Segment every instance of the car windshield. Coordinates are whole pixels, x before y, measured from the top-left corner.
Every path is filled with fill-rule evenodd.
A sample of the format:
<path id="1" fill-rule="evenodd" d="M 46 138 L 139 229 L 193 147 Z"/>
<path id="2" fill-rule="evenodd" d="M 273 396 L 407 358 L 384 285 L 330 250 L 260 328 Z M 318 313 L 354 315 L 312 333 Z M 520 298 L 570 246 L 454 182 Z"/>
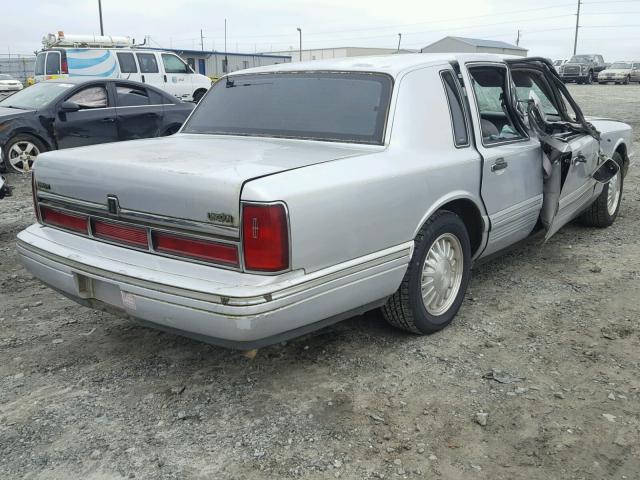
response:
<path id="1" fill-rule="evenodd" d="M 589 55 L 576 55 L 571 58 L 571 59 L 569 63 L 581 63 L 592 62 L 594 58 L 593 56 Z"/>
<path id="2" fill-rule="evenodd" d="M 293 73 L 280 73 L 236 75 L 217 82 L 196 109 L 182 130 L 186 133 L 240 135 L 306 139 L 373 144 L 383 144 L 383 135 L 393 82 L 389 76 L 382 74 L 351 72 L 297 72 Z"/>
<path id="3" fill-rule="evenodd" d="M 0 107 L 5 107 L 32 110 L 36 110 L 42 108 L 74 85 L 74 84 L 53 82 L 54 83 L 42 82 L 31 86 L 20 91 L 14 94 L 0 102 Z"/>
<path id="4" fill-rule="evenodd" d="M 6 74 L 0 74 L 0 80 L 13 80 L 13 79 L 10 75 Z"/>
<path id="5" fill-rule="evenodd" d="M 608 68 L 613 69 L 631 69 L 631 65 L 630 63 L 622 62 L 615 62 Z"/>

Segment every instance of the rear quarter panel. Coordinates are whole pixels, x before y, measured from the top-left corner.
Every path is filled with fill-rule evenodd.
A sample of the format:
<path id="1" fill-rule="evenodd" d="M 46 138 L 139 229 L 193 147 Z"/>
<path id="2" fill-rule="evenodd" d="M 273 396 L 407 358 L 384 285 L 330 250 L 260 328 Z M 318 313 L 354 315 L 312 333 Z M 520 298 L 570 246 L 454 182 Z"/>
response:
<path id="1" fill-rule="evenodd" d="M 249 201 L 283 200 L 287 205 L 290 216 L 292 251 L 292 268 L 313 271 L 385 249 L 412 240 L 424 222 L 440 205 L 453 198 L 469 198 L 483 211 L 479 197 L 481 167 L 479 155 L 473 147 L 455 149 L 449 111 L 439 72 L 449 66 L 445 64 L 440 67 L 429 67 L 408 72 L 396 79 L 388 125 L 386 146 L 372 146 L 369 154 L 295 169 L 251 181 L 244 186 L 241 199 Z"/>

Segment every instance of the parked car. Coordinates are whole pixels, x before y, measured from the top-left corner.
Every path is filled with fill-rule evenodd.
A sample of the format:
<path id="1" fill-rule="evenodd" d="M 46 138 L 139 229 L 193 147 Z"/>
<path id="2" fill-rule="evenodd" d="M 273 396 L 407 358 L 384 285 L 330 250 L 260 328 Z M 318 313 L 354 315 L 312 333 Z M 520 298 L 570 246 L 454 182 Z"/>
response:
<path id="1" fill-rule="evenodd" d="M 23 89 L 22 83 L 14 78 L 8 74 L 0 74 L 0 92 L 13 92 L 18 91 Z"/>
<path id="2" fill-rule="evenodd" d="M 127 37 L 100 37 L 76 35 L 50 34 L 43 38 L 44 49 L 37 54 L 35 68 L 35 81 L 42 81 L 51 79 L 75 77 L 103 77 L 124 79 L 146 83 L 161 89 L 182 100 L 198 102 L 210 87 L 212 83 L 208 77 L 194 72 L 180 57 L 170 52 L 145 48 L 134 48 Z"/>
<path id="3" fill-rule="evenodd" d="M 613 63 L 610 68 L 605 69 L 598 74 L 598 84 L 605 84 L 609 82 L 613 82 L 616 84 L 628 84 L 632 81 L 640 82 L 640 62 L 633 62 L 619 61 Z"/>
<path id="4" fill-rule="evenodd" d="M 37 157 L 44 151 L 102 143 L 169 135 L 176 132 L 193 109 L 193 104 L 182 102 L 171 95 L 153 87 L 130 81 L 110 79 L 60 79 L 35 84 L 0 101 L 0 152 L 6 169 L 22 172 L 29 171 Z"/>
<path id="5" fill-rule="evenodd" d="M 53 152 L 43 154 L 32 175 L 38 222 L 18 234 L 17 247 L 24 266 L 38 278 L 80 304 L 124 313 L 156 327 L 227 346 L 248 349 L 279 341 L 380 306 L 389 323 L 419 335 L 434 332 L 451 322 L 463 301 L 473 263 L 545 229 L 547 238 L 578 215 L 588 226 L 607 227 L 618 214 L 632 136 L 630 126 L 612 120 L 586 119 L 548 60 L 483 54 L 406 54 L 274 65 L 231 74 L 214 85 L 176 136 Z"/>
<path id="6" fill-rule="evenodd" d="M 590 84 L 597 79 L 598 73 L 607 68 L 602 55 L 574 55 L 570 60 L 559 68 L 559 74 L 563 81 L 568 82 L 575 82 L 579 84 Z"/>
<path id="7" fill-rule="evenodd" d="M 567 63 L 568 60 L 566 59 L 560 59 L 553 61 L 553 65 L 556 71 L 559 71 L 559 68 L 566 63 Z"/>

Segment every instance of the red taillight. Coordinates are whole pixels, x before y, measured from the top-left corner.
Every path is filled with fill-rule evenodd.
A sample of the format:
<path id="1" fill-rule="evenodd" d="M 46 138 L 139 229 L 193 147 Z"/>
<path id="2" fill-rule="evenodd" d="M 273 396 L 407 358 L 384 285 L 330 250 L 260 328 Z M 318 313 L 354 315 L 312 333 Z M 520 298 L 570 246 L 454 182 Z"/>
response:
<path id="1" fill-rule="evenodd" d="M 133 246 L 147 248 L 148 246 L 147 230 L 139 227 L 127 226 L 115 223 L 105 222 L 98 220 L 92 220 L 92 232 L 95 237 L 111 241 L 122 243 Z"/>
<path id="2" fill-rule="evenodd" d="M 71 214 L 46 207 L 41 207 L 40 212 L 43 223 L 67 229 L 72 231 L 86 234 L 88 233 L 87 220 L 88 220 L 86 216 Z"/>
<path id="3" fill-rule="evenodd" d="M 281 271 L 289 268 L 289 246 L 287 216 L 285 208 L 282 204 L 261 205 L 255 204 L 245 204 L 243 208 L 242 221 L 243 248 L 245 268 L 249 270 L 272 272 Z"/>
<path id="4" fill-rule="evenodd" d="M 61 73 L 63 74 L 67 74 L 69 73 L 68 69 L 68 65 L 66 55 L 67 54 L 63 52 L 62 58 L 61 61 Z"/>
<path id="5" fill-rule="evenodd" d="M 209 262 L 238 266 L 238 254 L 237 247 L 233 245 L 174 235 L 161 232 L 153 232 L 153 244 L 156 251 L 162 253 L 192 258 Z"/>

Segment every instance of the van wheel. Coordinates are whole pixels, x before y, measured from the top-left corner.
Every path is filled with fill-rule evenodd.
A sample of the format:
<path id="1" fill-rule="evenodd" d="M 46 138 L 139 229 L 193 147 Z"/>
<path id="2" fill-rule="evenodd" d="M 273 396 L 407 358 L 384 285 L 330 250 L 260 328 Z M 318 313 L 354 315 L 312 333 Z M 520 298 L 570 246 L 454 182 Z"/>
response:
<path id="1" fill-rule="evenodd" d="M 199 102 L 202 98 L 206 92 L 206 90 L 202 89 L 198 89 L 200 90 L 195 91 L 193 95 L 193 102 L 195 103 L 199 103 Z"/>
<path id="2" fill-rule="evenodd" d="M 382 310 L 385 319 L 393 326 L 418 334 L 429 334 L 442 329 L 450 323 L 460 308 L 470 279 L 470 271 L 471 253 L 468 232 L 461 218 L 453 212 L 442 210 L 435 213 L 425 224 L 415 238 L 415 246 L 412 258 L 399 289 L 388 299 Z"/>
<path id="3" fill-rule="evenodd" d="M 3 154 L 5 166 L 8 171 L 26 173 L 31 170 L 36 159 L 39 154 L 48 150 L 41 140 L 31 135 L 25 134 L 19 134 L 10 139 L 5 145 Z"/>
<path id="4" fill-rule="evenodd" d="M 611 225 L 615 220 L 619 211 L 622 197 L 623 183 L 623 160 L 621 155 L 616 151 L 611 158 L 617 162 L 620 167 L 619 172 L 603 187 L 602 191 L 595 201 L 579 218 L 580 222 L 587 226 L 603 228 Z"/>

